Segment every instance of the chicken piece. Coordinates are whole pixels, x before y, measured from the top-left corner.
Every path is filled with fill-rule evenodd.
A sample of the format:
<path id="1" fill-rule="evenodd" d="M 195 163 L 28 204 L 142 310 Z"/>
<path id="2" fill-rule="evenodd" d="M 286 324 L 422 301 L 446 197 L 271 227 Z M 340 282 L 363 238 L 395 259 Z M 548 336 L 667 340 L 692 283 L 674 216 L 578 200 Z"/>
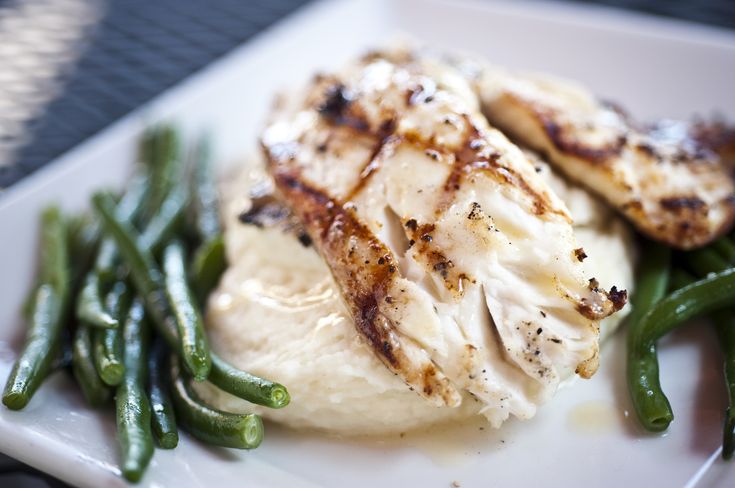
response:
<path id="1" fill-rule="evenodd" d="M 646 127 L 637 126 L 619 107 L 600 101 L 583 88 L 569 81 L 534 75 L 513 73 L 497 68 L 464 60 L 458 63 L 460 69 L 471 78 L 481 99 L 482 109 L 488 120 L 516 142 L 545 154 L 550 162 L 568 176 L 604 198 L 626 216 L 641 232 L 654 239 L 680 249 L 692 249 L 706 244 L 727 231 L 735 218 L 735 186 L 721 157 L 733 146 L 726 147 L 721 139 L 715 142 L 712 138 L 723 133 L 715 126 L 707 126 L 666 121 Z"/>
<path id="2" fill-rule="evenodd" d="M 304 94 L 278 107 L 261 141 L 277 190 L 310 236 L 334 277 L 361 336 L 388 368 L 435 405 L 458 406 L 467 391 L 483 404 L 483 412 L 496 427 L 511 414 L 526 419 L 554 392 L 560 380 L 575 371 L 587 378 L 598 368 L 598 321 L 624 306 L 626 291 L 604 291 L 593 277 L 585 277 L 568 210 L 537 173 L 525 155 L 501 133 L 489 126 L 478 110 L 477 100 L 466 80 L 448 66 L 428 70 L 412 61 L 392 62 L 375 53 L 337 75 L 315 77 Z"/>

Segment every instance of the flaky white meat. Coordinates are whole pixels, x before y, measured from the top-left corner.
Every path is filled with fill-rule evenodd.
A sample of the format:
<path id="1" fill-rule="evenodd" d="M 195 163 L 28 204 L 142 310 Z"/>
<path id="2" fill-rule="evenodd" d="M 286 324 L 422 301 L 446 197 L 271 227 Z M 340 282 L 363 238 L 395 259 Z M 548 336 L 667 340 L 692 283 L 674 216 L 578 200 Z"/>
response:
<path id="1" fill-rule="evenodd" d="M 383 363 L 420 394 L 438 405 L 458 406 L 466 390 L 482 403 L 489 421 L 497 426 L 510 414 L 527 419 L 555 390 L 561 378 L 575 371 L 587 378 L 597 370 L 599 321 L 622 306 L 627 296 L 613 287 L 608 293 L 584 274 L 568 211 L 521 150 L 484 120 L 471 86 L 451 68 L 387 59 L 375 53 L 338 74 L 316 77 L 303 94 L 279 105 L 261 139 L 269 169 L 280 195 L 306 230 L 331 271 L 361 335 Z"/>
<path id="2" fill-rule="evenodd" d="M 601 101 L 584 88 L 572 82 L 546 76 L 518 73 L 464 59 L 455 63 L 471 80 L 481 99 L 483 112 L 491 122 L 518 143 L 544 153 L 551 164 L 575 181 L 601 196 L 628 218 L 643 234 L 677 248 L 690 249 L 702 246 L 729 230 L 735 216 L 735 186 L 723 159 L 727 148 L 722 141 L 713 140 L 714 125 L 667 121 L 640 127 L 618 107 Z"/>

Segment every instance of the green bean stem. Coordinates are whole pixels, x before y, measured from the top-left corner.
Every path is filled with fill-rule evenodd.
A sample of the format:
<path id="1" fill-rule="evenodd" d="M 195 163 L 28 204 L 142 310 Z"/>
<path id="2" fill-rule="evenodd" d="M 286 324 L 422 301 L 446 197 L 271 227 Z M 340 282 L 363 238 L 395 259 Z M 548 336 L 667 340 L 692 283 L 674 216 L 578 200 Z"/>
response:
<path id="1" fill-rule="evenodd" d="M 178 366 L 178 360 L 172 354 L 171 370 L 172 395 L 178 418 L 185 429 L 195 437 L 207 443 L 231 448 L 248 449 L 256 448 L 261 442 L 263 437 L 263 425 L 260 417 L 254 414 L 236 414 L 219 411 L 203 403 L 193 390 L 187 378 L 183 375 Z"/>
<path id="2" fill-rule="evenodd" d="M 6 383 L 2 399 L 3 403 L 10 409 L 18 410 L 25 407 L 48 373 L 60 346 L 61 335 L 69 300 L 69 257 L 65 223 L 59 209 L 51 206 L 42 213 L 42 221 L 40 284 L 35 295 L 29 328 L 23 349 L 16 361 Z"/>
<path id="3" fill-rule="evenodd" d="M 146 327 L 142 302 L 135 299 L 123 328 L 125 373 L 123 381 L 117 389 L 115 399 L 116 404 L 118 437 L 122 453 L 122 471 L 125 478 L 134 482 L 139 481 L 153 455 L 153 439 L 151 431 L 151 407 L 145 390 L 147 342 L 148 331 Z"/>
<path id="4" fill-rule="evenodd" d="M 168 392 L 166 379 L 168 375 L 166 361 L 166 346 L 159 340 L 154 343 L 152 352 L 149 357 L 148 370 L 149 392 L 152 414 L 152 431 L 160 447 L 167 449 L 172 449 L 176 447 L 179 439 L 173 404 Z"/>
<path id="5" fill-rule="evenodd" d="M 633 309 L 628 319 L 627 340 L 627 382 L 633 405 L 641 424 L 649 431 L 658 432 L 665 430 L 673 419 L 673 413 L 668 400 L 661 388 L 659 378 L 659 368 L 656 347 L 654 343 L 647 343 L 642 340 L 642 318 L 649 309 L 664 296 L 669 278 L 670 250 L 658 244 L 647 243 L 641 261 L 641 267 L 633 303 Z"/>

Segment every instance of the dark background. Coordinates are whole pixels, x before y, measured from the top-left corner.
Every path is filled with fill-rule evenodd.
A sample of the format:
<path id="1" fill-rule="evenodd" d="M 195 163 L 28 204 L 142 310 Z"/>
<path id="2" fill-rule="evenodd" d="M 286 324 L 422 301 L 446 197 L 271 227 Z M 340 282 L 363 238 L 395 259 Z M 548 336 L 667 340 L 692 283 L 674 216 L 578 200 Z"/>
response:
<path id="1" fill-rule="evenodd" d="M 290 12 L 306 4 L 309 0 L 114 0 L 104 3 L 109 9 L 91 34 L 88 47 L 73 70 L 65 75 L 64 89 L 52 100 L 44 112 L 27 123 L 28 140 L 9 164 L 0 167 L 0 192 L 160 93 L 252 37 Z M 733 29 L 735 25 L 735 0 L 567 0 L 573 3 L 599 4 Z M 66 485 L 28 467 L 0 455 L 0 486 L 45 486 L 62 487 Z M 11 7 L 22 0 L 0 0 L 0 9 Z M 0 82 L 0 98 L 13 88 Z M 0 112 L 0 128 L 8 115 Z"/>
<path id="2" fill-rule="evenodd" d="M 64 75 L 64 88 L 43 114 L 27 122 L 24 131 L 25 143 L 7 165 L 0 165 L 0 190 L 8 187 L 189 75 L 197 71 L 308 1 L 300 0 L 91 0 L 108 6 L 107 12 L 90 35 L 88 48 L 74 69 Z M 600 4 L 735 29 L 735 0 L 570 0 L 574 3 Z M 0 0 L 0 9 L 10 6 L 24 0 Z M 0 97 L 13 87 L 0 82 Z M 0 129 L 4 122 L 3 117 L 14 116 L 0 111 Z"/>

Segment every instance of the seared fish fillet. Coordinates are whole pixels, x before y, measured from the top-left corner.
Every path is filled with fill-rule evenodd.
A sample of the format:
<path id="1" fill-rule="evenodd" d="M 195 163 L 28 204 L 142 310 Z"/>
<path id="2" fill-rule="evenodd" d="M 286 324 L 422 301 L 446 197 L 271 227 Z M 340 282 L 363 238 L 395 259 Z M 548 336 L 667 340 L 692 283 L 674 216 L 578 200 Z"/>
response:
<path id="1" fill-rule="evenodd" d="M 457 407 L 466 391 L 477 398 L 492 425 L 498 425 L 511 414 L 526 419 L 554 392 L 561 379 L 575 371 L 585 378 L 595 373 L 598 362 L 598 321 L 622 307 L 626 299 L 626 291 L 604 291 L 594 278 L 582 275 L 583 254 L 575 242 L 568 210 L 536 172 L 524 153 L 488 124 L 478 109 L 477 99 L 466 80 L 451 68 L 426 69 L 409 61 L 400 64 L 372 55 L 337 75 L 316 77 L 303 95 L 278 106 L 261 140 L 277 190 L 310 236 L 331 271 L 361 335 L 386 366 L 431 403 Z"/>
<path id="2" fill-rule="evenodd" d="M 470 63 L 462 65 L 463 71 L 471 76 L 482 101 L 482 110 L 490 122 L 506 133 L 515 141 L 545 154 L 550 162 L 568 176 L 604 198 L 623 213 L 643 234 L 677 248 L 690 249 L 704 245 L 728 230 L 735 217 L 735 186 L 721 157 L 709 144 L 702 125 L 665 121 L 648 127 L 639 127 L 617 107 L 600 101 L 586 90 L 571 82 L 548 77 L 513 73 L 497 68 Z"/>

